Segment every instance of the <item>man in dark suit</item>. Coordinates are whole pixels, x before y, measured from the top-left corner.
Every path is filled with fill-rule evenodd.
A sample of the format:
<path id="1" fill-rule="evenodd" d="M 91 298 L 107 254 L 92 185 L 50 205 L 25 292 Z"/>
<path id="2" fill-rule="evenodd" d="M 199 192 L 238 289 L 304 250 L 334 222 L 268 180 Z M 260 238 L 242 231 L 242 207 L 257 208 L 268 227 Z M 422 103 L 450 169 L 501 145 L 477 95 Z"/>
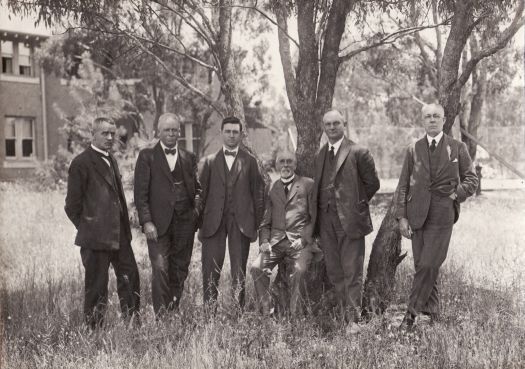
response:
<path id="1" fill-rule="evenodd" d="M 446 257 L 453 227 L 459 216 L 459 204 L 474 193 L 478 184 L 478 178 L 473 170 L 472 163 L 466 145 L 443 133 L 444 111 L 442 105 L 430 104 L 422 108 L 423 122 L 426 135 L 407 150 L 398 186 L 397 216 L 401 234 L 405 237 L 411 239 L 415 268 L 415 273 L 407 311 L 401 327 L 412 328 L 417 314 L 422 313 L 431 316 L 431 321 L 435 321 L 439 316 L 439 303 L 437 283 L 439 269 Z"/>
<path id="2" fill-rule="evenodd" d="M 89 147 L 72 160 L 69 170 L 67 194 L 65 202 L 65 212 L 77 229 L 75 244 L 81 247 L 80 251 L 83 265 L 85 269 L 85 294 L 84 309 L 85 321 L 92 329 L 102 325 L 108 299 L 108 274 L 109 264 L 113 265 L 117 281 L 117 289 L 123 317 L 130 318 L 139 311 L 140 299 L 139 273 L 131 246 L 131 233 L 125 196 L 117 163 L 110 152 L 114 142 L 116 128 L 114 122 L 108 118 L 96 118 L 92 125 L 93 140 Z"/>
<path id="3" fill-rule="evenodd" d="M 221 128 L 223 147 L 216 153 L 205 158 L 200 178 L 203 190 L 202 195 L 205 204 L 200 232 L 200 238 L 202 242 L 202 262 L 204 297 L 204 303 L 214 302 L 217 298 L 219 279 L 224 260 L 226 246 L 225 241 L 227 236 L 231 267 L 231 274 L 234 292 L 238 292 L 238 302 L 242 308 L 244 304 L 244 291 L 246 268 L 249 251 L 250 243 L 256 240 L 258 228 L 264 208 L 263 198 L 264 184 L 256 159 L 240 145 L 242 138 L 242 125 L 237 117 L 227 117 L 222 121 Z"/>
<path id="4" fill-rule="evenodd" d="M 197 177 L 197 163 L 195 155 L 177 146 L 177 141 L 180 134 L 180 122 L 176 115 L 167 113 L 160 116 L 158 127 L 160 141 L 152 148 L 143 149 L 139 154 L 135 170 L 135 180 L 134 191 L 139 220 L 147 239 L 149 256 L 152 266 L 152 297 L 154 310 L 157 317 L 170 310 L 177 309 L 181 299 L 193 249 L 194 236 L 201 206 L 201 187 Z"/>
<path id="5" fill-rule="evenodd" d="M 317 201 L 317 224 L 319 229 L 321 246 L 325 258 L 328 277 L 334 286 L 339 306 L 345 320 L 350 323 L 347 327 L 351 333 L 356 333 L 360 310 L 365 244 L 364 236 L 373 231 L 369 209 L 369 202 L 380 186 L 373 159 L 368 150 L 356 144 L 345 137 L 346 123 L 341 113 L 336 110 L 330 110 L 323 116 L 323 127 L 328 141 L 315 156 L 315 173 L 314 196 Z"/>
<path id="6" fill-rule="evenodd" d="M 300 294 L 304 274 L 307 270 L 316 248 L 312 241 L 313 219 L 315 215 L 314 204 L 311 197 L 314 181 L 309 178 L 296 175 L 295 171 L 297 163 L 295 154 L 287 151 L 278 151 L 275 166 L 281 177 L 269 186 L 266 198 L 265 210 L 259 232 L 260 254 L 250 267 L 260 308 L 264 314 L 270 313 L 270 295 L 269 288 L 272 269 L 278 264 L 283 262 L 290 265 L 292 273 L 290 277 L 290 310 L 293 316 L 300 312 Z"/>

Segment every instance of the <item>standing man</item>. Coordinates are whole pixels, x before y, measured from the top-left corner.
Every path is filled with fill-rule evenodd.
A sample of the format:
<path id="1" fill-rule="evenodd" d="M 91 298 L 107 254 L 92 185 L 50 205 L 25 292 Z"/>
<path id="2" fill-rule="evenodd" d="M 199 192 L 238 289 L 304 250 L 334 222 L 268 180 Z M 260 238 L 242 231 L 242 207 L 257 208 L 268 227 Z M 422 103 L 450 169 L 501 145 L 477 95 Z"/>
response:
<path id="1" fill-rule="evenodd" d="M 67 194 L 65 201 L 65 212 L 77 229 L 75 244 L 81 247 L 80 252 L 85 272 L 85 289 L 84 310 L 85 322 L 93 329 L 102 325 L 108 300 L 108 274 L 109 264 L 113 266 L 117 281 L 117 289 L 123 317 L 128 319 L 139 312 L 140 299 L 139 273 L 131 246 L 131 233 L 125 196 L 117 163 L 110 152 L 114 143 L 116 128 L 114 123 L 110 118 L 101 117 L 95 119 L 92 124 L 92 144 L 72 160 L 69 170 Z"/>
<path id="2" fill-rule="evenodd" d="M 263 199 L 264 183 L 255 158 L 239 145 L 242 139 L 242 125 L 239 119 L 235 117 L 227 117 L 222 121 L 221 128 L 223 147 L 216 153 L 205 158 L 200 179 L 203 189 L 202 195 L 205 203 L 202 226 L 200 232 L 200 236 L 202 243 L 202 262 L 204 303 L 211 303 L 216 302 L 220 275 L 224 261 L 227 236 L 231 267 L 231 274 L 234 293 L 238 292 L 238 301 L 240 306 L 244 308 L 245 294 L 245 275 L 250 243 L 256 240 L 258 227 L 261 219 L 264 207 Z"/>
<path id="3" fill-rule="evenodd" d="M 328 277 L 335 288 L 336 296 L 344 318 L 349 324 L 350 333 L 355 333 L 358 328 L 357 324 L 360 314 L 365 242 L 364 237 L 372 231 L 372 226 L 369 208 L 369 202 L 380 186 L 373 159 L 368 150 L 345 138 L 346 123 L 341 113 L 336 110 L 330 110 L 323 116 L 323 127 L 328 140 L 315 157 L 315 172 L 314 197 L 317 201 L 317 224 L 319 228 L 321 246 L 325 258 Z"/>
<path id="4" fill-rule="evenodd" d="M 408 148 L 403 165 L 398 187 L 399 194 L 397 215 L 401 234 L 405 237 L 411 239 L 415 268 L 415 273 L 407 312 L 402 324 L 403 328 L 412 328 L 419 312 L 430 316 L 433 323 L 439 316 L 439 303 L 437 283 L 439 269 L 446 257 L 453 227 L 459 216 L 459 204 L 475 192 L 478 182 L 466 145 L 443 133 L 442 129 L 445 121 L 443 106 L 436 104 L 429 104 L 422 107 L 423 123 L 426 133 L 424 137 Z"/>
<path id="5" fill-rule="evenodd" d="M 160 141 L 152 148 L 143 149 L 139 154 L 136 166 L 134 191 L 139 220 L 147 239 L 149 256 L 152 266 L 152 298 L 155 315 L 159 317 L 167 311 L 178 309 L 188 271 L 193 248 L 194 236 L 201 206 L 201 187 L 197 177 L 197 163 L 195 155 L 176 146 L 180 133 L 180 122 L 177 116 L 168 112 L 159 118 L 158 128 Z"/>
<path id="6" fill-rule="evenodd" d="M 290 278 L 291 293 L 290 304 L 290 310 L 293 316 L 300 312 L 300 293 L 304 275 L 308 268 L 313 255 L 313 244 L 312 240 L 313 220 L 315 213 L 314 204 L 311 197 L 314 181 L 309 178 L 300 176 L 295 174 L 297 163 L 295 154 L 287 151 L 278 151 L 276 158 L 276 168 L 281 177 L 270 185 L 266 199 L 265 210 L 259 233 L 260 254 L 251 266 L 251 271 L 260 308 L 264 314 L 268 314 L 270 310 L 270 294 L 269 289 L 271 272 L 274 267 L 282 262 L 289 263 L 292 271 Z"/>

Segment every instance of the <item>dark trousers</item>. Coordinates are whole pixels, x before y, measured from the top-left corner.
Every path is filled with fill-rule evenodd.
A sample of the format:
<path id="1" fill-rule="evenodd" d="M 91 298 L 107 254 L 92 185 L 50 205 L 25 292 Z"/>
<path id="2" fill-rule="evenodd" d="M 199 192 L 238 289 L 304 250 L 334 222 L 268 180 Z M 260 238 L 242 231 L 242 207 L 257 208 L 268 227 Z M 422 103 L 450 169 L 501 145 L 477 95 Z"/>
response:
<path id="1" fill-rule="evenodd" d="M 94 250 L 82 247 L 80 250 L 82 262 L 85 269 L 85 289 L 84 314 L 86 323 L 93 329 L 102 325 L 108 301 L 108 294 L 109 266 L 112 265 L 116 276 L 117 284 L 117 291 L 120 303 L 122 314 L 125 319 L 129 318 L 134 314 L 139 312 L 140 302 L 140 289 L 139 274 L 133 251 L 130 242 L 121 242 L 119 250 L 110 251 L 100 250 Z"/>
<path id="2" fill-rule="evenodd" d="M 152 240 L 148 240 L 148 250 L 152 268 L 152 297 L 154 312 L 157 317 L 166 311 L 172 310 L 178 308 L 184 288 L 184 284 L 188 274 L 188 270 L 193 249 L 194 239 L 194 222 L 192 208 L 180 215 L 174 214 L 167 232 L 159 236 L 157 241 Z"/>
<path id="3" fill-rule="evenodd" d="M 424 226 L 420 229 L 415 230 L 412 236 L 412 246 L 415 269 L 415 273 L 409 300 L 408 311 L 414 315 L 419 313 L 438 314 L 440 309 L 439 303 L 438 282 L 439 270 L 446 258 L 451 237 L 454 219 L 454 213 L 453 200 L 447 197 L 440 197 L 433 195 L 431 199 L 431 203 L 427 217 Z"/>
<path id="4" fill-rule="evenodd" d="M 304 279 L 304 275 L 308 269 L 313 255 L 312 250 L 308 247 L 298 250 L 292 249 L 290 240 L 286 238 L 271 247 L 271 252 L 261 253 L 251 265 L 251 271 L 260 310 L 265 314 L 269 313 L 271 307 L 270 288 L 270 279 L 272 271 L 278 264 L 285 263 L 291 273 L 289 276 L 290 299 L 289 304 L 291 315 L 297 315 L 300 311 L 301 293 L 301 289 Z M 288 306 L 288 302 L 281 302 L 281 305 Z"/>
<path id="5" fill-rule="evenodd" d="M 213 236 L 202 239 L 202 261 L 203 283 L 203 294 L 205 304 L 216 302 L 218 294 L 218 288 L 222 267 L 224 262 L 226 247 L 226 237 L 228 237 L 228 245 L 231 267 L 232 288 L 241 307 L 244 307 L 245 299 L 245 279 L 247 262 L 249 253 L 250 241 L 240 230 L 235 219 L 233 214 L 224 215 L 218 230 Z"/>
<path id="6" fill-rule="evenodd" d="M 337 301 L 345 320 L 350 320 L 357 321 L 359 317 L 360 312 L 365 246 L 364 237 L 356 239 L 350 239 L 342 227 L 337 213 L 336 209 L 330 208 L 326 210 L 322 209 L 319 212 L 321 246 L 325 259 L 327 272 L 330 282 L 334 285 L 336 294 Z"/>

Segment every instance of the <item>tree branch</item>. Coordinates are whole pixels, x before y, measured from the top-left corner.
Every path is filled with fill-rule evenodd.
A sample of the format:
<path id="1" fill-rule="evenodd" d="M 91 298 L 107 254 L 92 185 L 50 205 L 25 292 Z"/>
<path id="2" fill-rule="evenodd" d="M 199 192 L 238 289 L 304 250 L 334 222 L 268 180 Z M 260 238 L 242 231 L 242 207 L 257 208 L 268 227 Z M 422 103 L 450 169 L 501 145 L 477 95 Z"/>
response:
<path id="1" fill-rule="evenodd" d="M 157 46 L 159 46 L 167 50 L 171 51 L 192 61 L 200 65 L 205 68 L 212 70 L 217 73 L 218 72 L 218 68 L 188 54 L 187 49 L 185 45 L 182 41 L 179 36 L 175 34 L 158 13 L 148 4 L 148 6 L 152 12 L 156 15 L 159 21 L 178 42 L 181 46 L 185 52 L 182 52 L 176 49 L 158 42 L 158 41 L 149 40 L 145 38 L 138 36 L 136 36 L 140 38 L 144 41 L 153 43 Z"/>
<path id="2" fill-rule="evenodd" d="M 360 53 L 382 45 L 391 44 L 401 38 L 418 32 L 422 30 L 435 28 L 449 23 L 452 18 L 447 18 L 447 19 L 437 24 L 422 26 L 410 27 L 403 29 L 397 31 L 389 34 L 381 38 L 380 40 L 352 51 L 346 54 L 339 57 L 340 62 L 344 62 L 350 59 L 356 55 Z"/>
<path id="3" fill-rule="evenodd" d="M 281 25 L 279 25 L 278 21 L 273 20 L 272 18 L 263 11 L 255 6 L 237 5 L 231 5 L 231 7 L 235 8 L 239 8 L 252 10 L 255 11 L 261 15 L 271 23 L 275 25 L 278 29 L 278 31 L 282 32 L 291 41 L 299 48 L 299 43 L 293 37 L 288 34 L 287 29 L 288 28 L 284 29 Z"/>
<path id="4" fill-rule="evenodd" d="M 468 80 L 474 68 L 481 60 L 494 54 L 505 47 L 517 32 L 525 23 L 525 16 L 523 16 L 523 12 L 525 4 L 525 0 L 520 0 L 520 1 L 517 7 L 515 16 L 512 22 L 501 34 L 497 41 L 493 45 L 483 49 L 471 57 L 471 58 L 467 63 L 461 75 L 458 79 L 459 86 L 463 86 Z"/>

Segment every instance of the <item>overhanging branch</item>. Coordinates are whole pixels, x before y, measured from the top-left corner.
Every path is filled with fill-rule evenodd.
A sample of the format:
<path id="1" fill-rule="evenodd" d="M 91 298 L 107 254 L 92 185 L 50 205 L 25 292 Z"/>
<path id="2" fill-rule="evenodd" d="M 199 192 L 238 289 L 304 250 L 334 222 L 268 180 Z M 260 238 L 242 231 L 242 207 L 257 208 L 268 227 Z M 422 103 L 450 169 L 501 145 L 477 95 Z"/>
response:
<path id="1" fill-rule="evenodd" d="M 444 25 L 449 24 L 451 18 L 448 18 L 443 21 L 437 24 L 423 26 L 419 26 L 411 27 L 399 30 L 395 32 L 389 34 L 383 37 L 379 40 L 370 44 L 357 49 L 339 57 L 341 63 L 346 61 L 352 58 L 358 54 L 383 45 L 391 44 L 403 37 L 422 31 L 422 30 L 435 28 Z"/>

